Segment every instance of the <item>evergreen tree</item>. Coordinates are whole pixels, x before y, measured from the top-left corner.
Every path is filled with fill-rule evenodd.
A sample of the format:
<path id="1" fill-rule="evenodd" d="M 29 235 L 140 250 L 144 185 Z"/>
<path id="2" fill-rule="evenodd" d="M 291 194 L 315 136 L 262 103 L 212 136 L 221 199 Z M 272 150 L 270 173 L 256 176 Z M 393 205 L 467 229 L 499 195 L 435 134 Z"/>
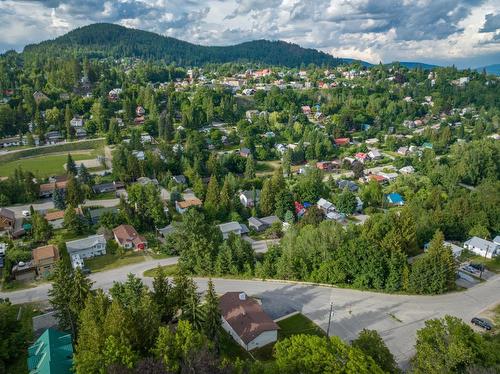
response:
<path id="1" fill-rule="evenodd" d="M 204 203 L 204 207 L 208 215 L 212 218 L 217 217 L 219 210 L 219 188 L 218 183 L 216 177 L 212 174 L 208 185 Z"/>
<path id="2" fill-rule="evenodd" d="M 207 291 L 205 295 L 204 313 L 205 321 L 204 319 L 203 329 L 206 335 L 210 341 L 214 342 L 217 347 L 219 339 L 220 334 L 221 322 L 221 316 L 219 308 L 219 303 L 218 299 L 213 282 L 210 278 L 208 282 L 208 287 Z"/>
<path id="3" fill-rule="evenodd" d="M 255 177 L 255 163 L 254 159 L 252 155 L 249 155 L 247 158 L 245 169 L 245 173 L 244 174 L 245 178 L 250 179 L 256 178 Z"/>
<path id="4" fill-rule="evenodd" d="M 165 271 L 162 267 L 158 266 L 153 280 L 153 289 L 152 296 L 153 300 L 157 305 L 161 320 L 164 323 L 168 323 L 172 318 L 174 314 L 174 310 L 173 289 L 169 282 L 168 278 Z"/>
<path id="5" fill-rule="evenodd" d="M 357 338 L 352 342 L 352 346 L 359 349 L 368 356 L 372 358 L 379 367 L 386 373 L 400 373 L 400 369 L 398 367 L 393 356 L 376 330 L 369 330 L 363 329 L 359 334 Z"/>
<path id="6" fill-rule="evenodd" d="M 71 155 L 71 154 L 68 153 L 67 158 L 66 167 L 66 171 L 67 175 L 77 176 L 77 172 L 78 173 L 76 165 Z"/>
<path id="7" fill-rule="evenodd" d="M 63 225 L 65 229 L 73 235 L 75 236 L 80 235 L 83 229 L 82 224 L 82 222 L 79 216 L 78 216 L 74 207 L 70 205 L 69 204 L 65 211 Z"/>
<path id="8" fill-rule="evenodd" d="M 223 217 L 227 215 L 231 210 L 232 206 L 232 200 L 233 192 L 230 183 L 229 179 L 226 177 L 222 188 L 220 194 L 219 206 L 220 214 Z"/>
<path id="9" fill-rule="evenodd" d="M 84 196 L 82 192 L 79 184 L 76 178 L 72 175 L 70 175 L 67 182 L 66 189 L 66 201 L 67 205 L 71 205 L 75 207 L 77 206 L 84 201 Z"/>
<path id="10" fill-rule="evenodd" d="M 32 230 L 33 240 L 38 243 L 40 243 L 48 241 L 52 235 L 52 228 L 48 222 L 39 212 L 35 211 L 32 215 Z"/>
<path id="11" fill-rule="evenodd" d="M 59 210 L 64 210 L 66 206 L 65 201 L 64 191 L 60 189 L 55 189 L 53 194 L 52 198 L 54 205 L 55 208 Z"/>
<path id="12" fill-rule="evenodd" d="M 91 175 L 90 174 L 84 164 L 82 164 L 78 171 L 78 181 L 83 184 L 89 185 L 91 183 L 92 179 Z"/>
<path id="13" fill-rule="evenodd" d="M 283 168 L 283 172 L 285 176 L 289 177 L 293 174 L 291 173 L 292 159 L 292 151 L 293 150 L 289 149 L 284 153 L 282 162 Z"/>
<path id="14" fill-rule="evenodd" d="M 346 214 L 352 214 L 355 210 L 357 205 L 356 196 L 347 188 L 346 188 L 341 192 L 343 193 L 339 194 L 336 202 L 336 206 L 339 212 Z"/>
<path id="15" fill-rule="evenodd" d="M 72 115 L 69 104 L 66 104 L 65 108 L 64 121 L 66 137 L 67 140 L 71 140 L 74 138 L 74 134 L 75 132 L 72 126 L 71 125 Z"/>
<path id="16" fill-rule="evenodd" d="M 272 181 L 269 178 L 264 181 L 260 196 L 259 208 L 262 215 L 267 216 L 273 214 L 275 210 L 275 192 Z"/>

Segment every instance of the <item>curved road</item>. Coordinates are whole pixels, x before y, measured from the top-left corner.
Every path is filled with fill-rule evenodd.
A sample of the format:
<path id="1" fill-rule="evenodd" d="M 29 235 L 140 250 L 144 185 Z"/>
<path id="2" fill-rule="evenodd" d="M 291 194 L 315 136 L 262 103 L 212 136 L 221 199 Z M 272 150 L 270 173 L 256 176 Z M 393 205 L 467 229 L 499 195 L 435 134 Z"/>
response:
<path id="1" fill-rule="evenodd" d="M 327 329 L 330 302 L 334 302 L 334 316 L 330 334 L 338 335 L 346 341 L 354 339 L 362 328 L 374 329 L 378 331 L 401 366 L 406 368 L 409 358 L 413 355 L 416 331 L 423 326 L 425 320 L 442 317 L 447 314 L 453 315 L 468 321 L 480 312 L 500 301 L 500 275 L 496 275 L 487 281 L 465 291 L 436 296 L 390 295 L 388 294 L 286 282 L 249 280 L 214 279 L 217 292 L 222 293 L 229 291 L 244 291 L 251 295 L 264 298 L 277 305 L 291 307 L 300 311 L 324 329 Z M 151 260 L 103 272 L 90 274 L 96 288 L 110 289 L 114 281 L 124 281 L 128 273 L 133 273 L 142 278 L 147 285 L 151 285 L 151 278 L 145 278 L 142 273 L 158 264 L 163 265 L 175 264 L 178 259 L 174 257 L 160 260 Z M 0 297 L 8 297 L 14 303 L 46 300 L 50 284 L 44 284 L 35 288 L 14 292 L 0 293 Z M 201 291 L 206 288 L 207 279 L 195 279 Z"/>

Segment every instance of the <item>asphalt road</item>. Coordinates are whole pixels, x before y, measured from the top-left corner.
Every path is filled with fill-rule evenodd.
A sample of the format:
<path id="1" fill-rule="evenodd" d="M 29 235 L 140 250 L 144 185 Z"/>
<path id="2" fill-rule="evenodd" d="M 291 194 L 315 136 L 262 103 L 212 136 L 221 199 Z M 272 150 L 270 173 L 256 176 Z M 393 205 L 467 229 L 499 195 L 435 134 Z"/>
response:
<path id="1" fill-rule="evenodd" d="M 43 199 L 36 203 L 31 204 L 17 205 L 10 206 L 6 208 L 14 212 L 17 218 L 22 217 L 22 211 L 26 210 L 29 211 L 32 205 L 35 211 L 46 211 L 50 209 L 54 209 L 54 205 L 52 199 Z M 95 206 L 112 207 L 118 205 L 120 200 L 117 198 L 112 199 L 96 200 L 86 200 L 83 206 Z"/>
<path id="2" fill-rule="evenodd" d="M 264 298 L 300 311 L 316 323 L 326 331 L 327 327 L 330 302 L 334 302 L 334 316 L 330 333 L 341 337 L 346 341 L 354 339 L 362 328 L 373 329 L 378 331 L 402 367 L 406 367 L 409 359 L 414 353 L 416 331 L 421 328 L 426 320 L 441 317 L 447 314 L 456 316 L 468 321 L 477 314 L 500 301 L 500 274 L 466 291 L 436 296 L 420 296 L 396 295 L 302 284 L 273 281 L 214 279 L 217 292 L 222 293 L 229 291 L 244 291 L 250 295 Z M 142 278 L 147 285 L 151 285 L 151 278 L 143 278 L 143 272 L 159 264 L 164 265 L 177 263 L 177 257 L 159 260 L 152 260 L 90 275 L 96 287 L 100 287 L 106 290 L 112 286 L 114 281 L 124 281 L 128 273 L 133 273 Z M 44 284 L 36 288 L 14 292 L 0 293 L 0 297 L 8 297 L 14 303 L 46 300 L 50 284 Z M 201 291 L 206 288 L 207 279 L 195 279 Z"/>

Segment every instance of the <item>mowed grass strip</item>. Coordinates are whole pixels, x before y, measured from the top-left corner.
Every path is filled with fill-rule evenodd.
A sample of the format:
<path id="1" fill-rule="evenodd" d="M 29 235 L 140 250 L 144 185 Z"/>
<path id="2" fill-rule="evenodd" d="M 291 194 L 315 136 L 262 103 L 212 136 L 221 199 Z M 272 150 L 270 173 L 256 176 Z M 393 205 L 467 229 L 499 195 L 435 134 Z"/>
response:
<path id="1" fill-rule="evenodd" d="M 13 161 L 5 162 L 0 162 L 0 176 L 8 177 L 12 175 L 16 168 L 20 167 L 25 171 L 31 171 L 36 177 L 45 178 L 54 175 L 59 175 L 64 173 L 64 165 L 67 160 L 67 153 L 59 153 L 57 154 L 50 154 L 24 158 Z M 87 151 L 79 151 L 71 154 L 71 155 L 75 161 L 90 159 L 97 156 L 95 149 Z"/>
<path id="2" fill-rule="evenodd" d="M 91 259 L 84 259 L 85 266 L 89 268 L 92 272 L 96 272 L 108 270 L 118 268 L 124 266 L 143 262 L 146 260 L 146 256 L 141 252 L 128 252 L 121 256 L 117 254 L 107 254 L 102 256 L 98 256 Z"/>

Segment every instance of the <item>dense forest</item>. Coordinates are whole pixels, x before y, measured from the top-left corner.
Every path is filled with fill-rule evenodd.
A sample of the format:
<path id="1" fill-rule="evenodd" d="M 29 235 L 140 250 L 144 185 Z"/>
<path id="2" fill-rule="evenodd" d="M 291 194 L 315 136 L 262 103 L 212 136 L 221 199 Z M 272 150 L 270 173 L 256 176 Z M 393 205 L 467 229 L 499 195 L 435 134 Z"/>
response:
<path id="1" fill-rule="evenodd" d="M 90 25 L 76 29 L 60 37 L 34 45 L 25 46 L 24 53 L 29 54 L 44 55 L 48 57 L 52 55 L 86 56 L 90 58 L 96 58 L 111 57 L 115 58 L 132 57 L 155 60 L 161 60 L 183 66 L 193 65 L 198 66 L 208 63 L 220 63 L 242 61 L 293 67 L 311 64 L 330 66 L 335 66 L 347 61 L 316 50 L 302 48 L 298 45 L 280 41 L 257 40 L 232 46 L 203 46 L 193 44 L 173 38 L 163 36 L 150 32 L 127 28 L 118 25 L 102 23 Z"/>

